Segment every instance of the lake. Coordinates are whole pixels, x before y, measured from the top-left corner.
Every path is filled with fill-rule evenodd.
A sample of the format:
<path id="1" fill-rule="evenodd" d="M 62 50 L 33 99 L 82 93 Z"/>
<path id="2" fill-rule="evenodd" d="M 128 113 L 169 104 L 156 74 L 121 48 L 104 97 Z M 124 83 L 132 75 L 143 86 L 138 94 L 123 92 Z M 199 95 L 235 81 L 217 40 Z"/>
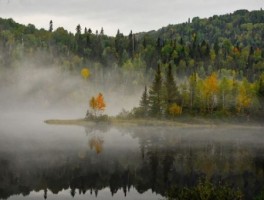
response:
<path id="1" fill-rule="evenodd" d="M 88 127 L 47 125 L 42 121 L 48 118 L 48 113 L 43 116 L 38 115 L 27 118 L 27 113 L 17 114 L 7 113 L 0 116 L 0 199 L 93 199 L 166 199 L 167 190 L 173 186 L 182 187 L 193 187 L 204 177 L 215 183 L 222 182 L 242 191 L 244 199 L 251 199 L 259 194 L 264 189 L 264 143 L 263 126 L 250 126 L 226 125 L 167 127 L 119 126 L 92 126 Z"/>

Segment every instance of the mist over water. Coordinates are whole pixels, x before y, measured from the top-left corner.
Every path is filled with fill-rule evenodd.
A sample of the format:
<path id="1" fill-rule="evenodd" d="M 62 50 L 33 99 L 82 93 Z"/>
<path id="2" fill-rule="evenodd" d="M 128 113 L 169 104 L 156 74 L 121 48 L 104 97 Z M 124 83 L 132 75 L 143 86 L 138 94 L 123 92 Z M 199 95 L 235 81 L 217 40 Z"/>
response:
<path id="1" fill-rule="evenodd" d="M 12 125 L 1 117 L 0 164 L 0 199 L 44 199 L 46 194 L 47 199 L 69 199 L 73 197 L 79 199 L 163 199 L 169 187 L 176 184 L 181 187 L 195 185 L 201 177 L 208 177 L 216 182 L 223 181 L 241 188 L 246 199 L 250 199 L 261 190 L 264 185 L 263 169 L 264 159 L 264 145 L 262 127 L 242 127 L 237 126 L 223 127 L 167 127 L 130 127 L 96 126 L 83 127 L 75 126 L 50 126 L 38 121 L 41 118 L 35 117 L 33 121 L 31 118 L 16 122 Z"/>

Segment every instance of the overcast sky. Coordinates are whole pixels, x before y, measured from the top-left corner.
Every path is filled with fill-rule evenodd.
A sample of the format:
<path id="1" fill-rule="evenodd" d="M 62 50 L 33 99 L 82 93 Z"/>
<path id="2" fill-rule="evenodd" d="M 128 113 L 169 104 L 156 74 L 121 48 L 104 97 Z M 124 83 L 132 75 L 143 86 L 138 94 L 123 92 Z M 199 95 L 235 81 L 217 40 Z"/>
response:
<path id="1" fill-rule="evenodd" d="M 75 33 L 75 28 L 79 23 L 84 30 L 84 27 L 91 28 L 93 32 L 98 31 L 103 27 L 106 34 L 111 35 L 115 35 L 118 29 L 127 36 L 131 30 L 135 33 L 145 31 L 156 30 L 169 24 L 175 24 L 185 22 L 189 19 L 197 16 L 201 18 L 213 16 L 215 14 L 227 14 L 239 9 L 258 10 L 264 6 L 264 0 L 62 0 L 58 1 L 52 0 L 0 0 L 0 18 L 12 18 L 16 21 L 23 24 L 33 24 L 38 28 L 43 28 L 48 29 L 50 20 L 53 20 L 54 28 L 63 27 L 71 32 Z"/>

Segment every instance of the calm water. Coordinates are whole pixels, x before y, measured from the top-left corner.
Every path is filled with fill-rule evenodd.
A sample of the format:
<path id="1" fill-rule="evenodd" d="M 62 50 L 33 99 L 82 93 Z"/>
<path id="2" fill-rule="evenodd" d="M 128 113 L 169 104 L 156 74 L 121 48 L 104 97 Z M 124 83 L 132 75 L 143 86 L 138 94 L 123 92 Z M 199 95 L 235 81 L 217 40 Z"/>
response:
<path id="1" fill-rule="evenodd" d="M 221 181 L 240 188 L 243 192 L 245 199 L 250 199 L 258 194 L 264 187 L 264 138 L 263 127 L 241 127 L 237 126 L 227 127 L 214 126 L 205 128 L 197 127 L 176 127 L 172 128 L 156 127 L 116 127 L 104 126 L 100 127 L 54 126 L 44 124 L 42 117 L 35 116 L 30 119 L 21 114 L 16 116 L 9 114 L 0 116 L 0 199 L 74 199 L 132 199 L 165 199 L 166 192 L 171 186 L 187 187 L 196 185 L 200 177 L 207 177 L 213 182 Z"/>

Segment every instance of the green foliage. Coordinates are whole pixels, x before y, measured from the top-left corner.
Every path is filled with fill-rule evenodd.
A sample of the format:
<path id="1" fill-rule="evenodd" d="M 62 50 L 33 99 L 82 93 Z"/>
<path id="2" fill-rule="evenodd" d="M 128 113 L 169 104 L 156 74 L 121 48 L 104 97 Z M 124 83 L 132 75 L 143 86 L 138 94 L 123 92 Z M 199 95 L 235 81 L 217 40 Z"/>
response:
<path id="1" fill-rule="evenodd" d="M 191 200 L 189 199 L 198 200 L 224 200 L 222 199 L 229 200 L 242 200 L 243 198 L 242 193 L 241 191 L 234 188 L 230 187 L 227 185 L 220 185 L 222 184 L 215 185 L 210 182 L 207 180 L 203 181 L 200 181 L 196 186 L 188 188 L 187 187 L 183 188 L 174 187 L 169 190 L 168 193 L 168 199 L 171 200 Z"/>
<path id="2" fill-rule="evenodd" d="M 149 102 L 147 89 L 146 85 L 140 101 L 140 108 L 139 106 L 141 113 L 142 111 L 142 116 L 146 117 L 148 116 L 149 106 Z"/>
<path id="3" fill-rule="evenodd" d="M 159 63 L 154 79 L 149 90 L 148 99 L 149 107 L 147 112 L 142 103 L 140 108 L 133 110 L 136 115 L 155 117 L 168 116 L 169 107 L 175 103 L 182 108 L 183 113 L 200 114 L 226 113 L 241 114 L 250 114 L 259 109 L 264 93 L 263 79 L 264 67 L 264 43 L 262 39 L 264 28 L 264 10 L 254 11 L 240 10 L 230 14 L 211 17 L 207 19 L 193 18 L 191 22 L 175 25 L 170 25 L 157 31 L 136 34 L 131 31 L 126 37 L 119 29 L 115 37 L 106 36 L 102 28 L 100 33 L 77 24 L 75 35 L 60 27 L 53 31 L 53 22 L 49 21 L 49 30 L 38 29 L 32 24 L 25 26 L 17 23 L 10 19 L 0 19 L 0 68 L 20 67 L 20 61 L 31 59 L 48 66 L 54 65 L 59 66 L 62 70 L 78 74 L 84 66 L 88 66 L 91 73 L 90 81 L 104 82 L 108 79 L 115 80 L 117 86 L 122 85 L 124 93 L 129 91 L 125 89 L 130 88 L 129 92 L 138 89 L 138 86 L 148 85 L 153 78 L 153 72 Z M 181 78 L 181 88 L 175 81 L 174 77 Z M 215 72 L 215 81 L 209 76 Z M 164 82 L 162 82 L 162 76 L 165 71 Z M 247 84 L 242 79 L 247 78 Z"/>
<path id="4" fill-rule="evenodd" d="M 165 85 L 166 93 L 165 100 L 167 109 L 166 113 L 168 114 L 170 113 L 168 113 L 171 106 L 171 105 L 175 103 L 180 104 L 180 97 L 179 92 L 174 79 L 172 71 L 172 67 L 171 64 L 169 64 L 166 76 Z"/>
<path id="5" fill-rule="evenodd" d="M 262 73 L 258 81 L 258 94 L 260 97 L 264 97 L 264 73 Z"/>
<path id="6" fill-rule="evenodd" d="M 155 76 L 154 80 L 151 87 L 149 91 L 149 102 L 150 112 L 150 116 L 155 117 L 161 117 L 162 113 L 162 79 L 161 74 L 160 65 L 158 65 Z"/>
<path id="7" fill-rule="evenodd" d="M 254 199 L 255 200 L 263 200 L 264 198 L 264 189 L 260 192 L 261 193 L 257 195 Z"/>
<path id="8" fill-rule="evenodd" d="M 252 11 L 240 10 L 230 14 L 219 16 L 214 16 L 207 19 L 194 18 L 191 23 L 186 23 L 175 25 L 170 25 L 157 31 L 136 34 L 131 31 L 127 37 L 118 30 L 115 37 L 111 37 L 104 35 L 102 27 L 100 34 L 97 30 L 93 33 L 91 29 L 77 25 L 75 35 L 67 31 L 62 27 L 53 31 L 53 21 L 49 21 L 49 30 L 38 30 L 32 23 L 27 26 L 18 24 L 11 19 L 0 19 L 0 51 L 1 55 L 0 62 L 3 66 L 11 66 L 17 51 L 23 47 L 23 52 L 28 52 L 30 57 L 38 50 L 43 50 L 50 54 L 51 59 L 43 59 L 44 62 L 64 63 L 66 59 L 70 66 L 68 69 L 79 71 L 82 66 L 93 63 L 100 63 L 103 67 L 122 66 L 129 60 L 133 63 L 133 69 L 139 66 L 133 60 L 139 58 L 144 65 L 146 70 L 153 69 L 159 63 L 167 64 L 170 63 L 175 66 L 177 75 L 182 76 L 188 76 L 196 72 L 202 77 L 223 68 L 232 69 L 236 71 L 241 71 L 250 81 L 254 81 L 264 70 L 263 65 L 264 61 L 263 56 L 263 52 L 264 44 L 261 38 L 264 31 L 264 25 L 263 21 L 264 15 L 264 10 Z M 71 60 L 76 56 L 80 57 L 82 61 L 81 65 L 76 65 Z"/>
<path id="9" fill-rule="evenodd" d="M 146 87 L 140 103 L 140 107 L 133 111 L 135 116 L 144 117 L 148 116 L 158 118 L 162 118 L 165 113 L 167 117 L 175 117 L 186 113 L 189 114 L 200 114 L 215 116 L 228 116 L 232 114 L 234 115 L 247 116 L 253 115 L 261 110 L 261 100 L 258 96 L 260 85 L 260 81 L 257 81 L 251 84 L 245 77 L 241 80 L 236 78 L 236 74 L 232 71 L 223 71 L 218 74 L 215 72 L 203 78 L 199 77 L 196 73 L 192 74 L 186 81 L 181 84 L 179 90 L 176 86 L 171 70 L 170 64 L 166 76 L 165 88 L 162 87 L 162 79 L 160 67 L 157 68 L 156 74 L 149 93 L 149 102 L 147 100 Z M 149 103 L 149 110 L 147 108 L 147 103 Z"/>

